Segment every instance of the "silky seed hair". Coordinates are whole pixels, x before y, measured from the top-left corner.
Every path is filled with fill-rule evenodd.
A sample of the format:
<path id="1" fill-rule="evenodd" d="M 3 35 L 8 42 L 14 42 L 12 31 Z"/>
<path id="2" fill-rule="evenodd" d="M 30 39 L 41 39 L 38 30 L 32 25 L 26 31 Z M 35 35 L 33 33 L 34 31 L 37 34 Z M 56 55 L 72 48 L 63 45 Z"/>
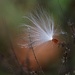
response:
<path id="1" fill-rule="evenodd" d="M 59 36 L 61 34 L 65 34 L 60 27 L 60 30 L 58 26 L 55 28 L 55 25 L 54 20 L 52 16 L 49 16 L 51 15 L 44 10 L 45 9 L 41 9 L 39 10 L 37 12 L 37 10 L 32 13 L 29 13 L 28 16 L 24 16 L 23 18 L 25 18 L 29 23 L 30 24 L 25 24 L 25 23 L 20 26 L 22 28 L 23 36 L 21 40 L 23 40 L 23 43 L 21 43 L 17 44 L 22 46 L 20 47 L 26 47 L 26 48 L 30 46 L 30 44 L 33 44 L 33 48 L 34 47 L 38 46 L 46 42 L 51 41 L 52 41 L 53 37 L 55 36 Z M 32 42 L 29 42 L 29 35 L 30 35 Z"/>

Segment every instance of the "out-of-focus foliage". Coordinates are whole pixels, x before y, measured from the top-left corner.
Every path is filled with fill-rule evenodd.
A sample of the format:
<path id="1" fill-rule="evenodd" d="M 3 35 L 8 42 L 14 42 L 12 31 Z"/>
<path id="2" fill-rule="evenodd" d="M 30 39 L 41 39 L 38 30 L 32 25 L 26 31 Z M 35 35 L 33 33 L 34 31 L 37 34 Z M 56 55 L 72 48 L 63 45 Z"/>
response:
<path id="1" fill-rule="evenodd" d="M 38 5 L 46 9 L 47 10 L 54 16 L 55 20 L 59 22 L 60 23 L 62 23 L 60 24 L 68 29 L 66 23 L 65 24 L 64 21 L 65 19 L 65 22 L 69 21 L 67 20 L 71 18 L 74 22 L 75 20 L 75 1 L 73 0 L 0 0 L 0 53 L 1 53 L 8 57 L 9 53 L 8 52 L 9 48 L 10 50 L 9 45 L 9 41 L 8 34 L 12 35 L 16 33 L 16 30 L 15 30 L 18 26 L 19 25 L 22 23 L 24 23 L 23 16 L 27 14 L 27 12 L 29 12 L 33 10 L 34 10 L 34 8 L 38 7 Z M 2 73 L 0 70 L 0 75 L 9 75 L 11 74 L 7 74 L 2 71 Z M 7 28 L 9 29 L 7 32 Z M 56 73 L 55 69 L 53 72 L 55 71 Z"/>

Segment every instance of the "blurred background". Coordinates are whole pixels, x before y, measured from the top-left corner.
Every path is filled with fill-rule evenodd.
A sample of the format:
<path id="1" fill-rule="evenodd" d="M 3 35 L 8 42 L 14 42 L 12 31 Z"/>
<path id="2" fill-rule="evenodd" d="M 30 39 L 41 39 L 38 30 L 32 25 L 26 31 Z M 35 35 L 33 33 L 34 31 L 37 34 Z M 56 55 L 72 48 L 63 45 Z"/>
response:
<path id="1" fill-rule="evenodd" d="M 70 60 L 71 63 L 69 63 L 70 67 L 70 71 L 72 69 L 73 74 L 66 74 L 69 75 L 75 75 L 74 66 L 75 68 L 75 55 L 74 57 L 75 50 L 74 52 L 75 46 L 75 0 L 0 0 L 0 75 L 22 75 L 21 72 L 22 69 L 18 67 L 20 67 L 20 66 L 16 58 L 15 57 L 14 53 L 12 52 L 13 48 L 12 43 L 13 45 L 13 38 L 17 35 L 18 31 L 17 27 L 23 23 L 25 23 L 25 19 L 24 21 L 23 16 L 24 16 L 29 12 L 30 12 L 36 8 L 37 8 L 38 5 L 46 10 L 54 17 L 55 23 L 60 25 L 63 29 L 66 33 L 67 31 L 67 35 L 62 36 L 66 39 L 63 40 L 66 41 L 71 45 L 69 45 L 71 49 Z M 60 73 L 60 74 L 59 73 L 60 68 L 64 68 L 59 66 L 63 65 L 59 62 L 53 65 L 54 66 L 49 65 L 50 67 L 45 73 L 47 74 L 45 75 L 64 75 L 64 73 Z"/>

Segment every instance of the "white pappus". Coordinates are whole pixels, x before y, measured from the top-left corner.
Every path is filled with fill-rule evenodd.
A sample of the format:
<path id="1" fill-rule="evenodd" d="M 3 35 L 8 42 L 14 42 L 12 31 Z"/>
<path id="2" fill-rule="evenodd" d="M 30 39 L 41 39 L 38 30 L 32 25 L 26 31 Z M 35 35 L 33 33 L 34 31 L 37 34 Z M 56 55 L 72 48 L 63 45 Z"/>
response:
<path id="1" fill-rule="evenodd" d="M 23 40 L 23 42 L 18 44 L 21 45 L 23 47 L 28 47 L 32 44 L 33 47 L 35 47 L 40 45 L 48 41 L 51 41 L 53 38 L 53 36 L 65 33 L 63 32 L 58 30 L 58 28 L 55 29 L 54 21 L 52 17 L 45 11 L 42 9 L 38 11 L 34 11 L 34 13 L 29 13 L 28 16 L 24 16 L 24 18 L 28 20 L 28 22 L 31 22 L 28 24 L 24 24 L 20 26 L 24 29 L 22 29 L 23 33 L 21 34 L 24 34 L 21 40 Z"/>

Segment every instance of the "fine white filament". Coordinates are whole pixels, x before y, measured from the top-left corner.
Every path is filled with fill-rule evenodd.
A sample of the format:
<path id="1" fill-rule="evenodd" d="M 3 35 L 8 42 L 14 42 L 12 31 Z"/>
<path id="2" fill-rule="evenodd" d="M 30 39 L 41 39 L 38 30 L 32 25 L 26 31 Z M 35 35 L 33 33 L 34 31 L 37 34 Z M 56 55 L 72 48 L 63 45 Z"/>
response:
<path id="1" fill-rule="evenodd" d="M 23 42 L 23 43 L 18 44 L 21 45 L 23 47 L 28 47 L 32 44 L 34 48 L 35 45 L 35 47 L 44 43 L 48 41 L 51 41 L 53 38 L 53 36 L 59 34 L 58 32 L 57 34 L 57 29 L 54 28 L 54 21 L 52 17 L 45 11 L 43 10 L 38 10 L 40 11 L 36 11 L 33 13 L 29 13 L 29 15 L 28 16 L 24 16 L 24 18 L 28 20 L 29 24 L 24 24 L 20 26 L 24 29 L 22 29 L 23 33 L 21 34 L 24 34 L 22 38 Z"/>

